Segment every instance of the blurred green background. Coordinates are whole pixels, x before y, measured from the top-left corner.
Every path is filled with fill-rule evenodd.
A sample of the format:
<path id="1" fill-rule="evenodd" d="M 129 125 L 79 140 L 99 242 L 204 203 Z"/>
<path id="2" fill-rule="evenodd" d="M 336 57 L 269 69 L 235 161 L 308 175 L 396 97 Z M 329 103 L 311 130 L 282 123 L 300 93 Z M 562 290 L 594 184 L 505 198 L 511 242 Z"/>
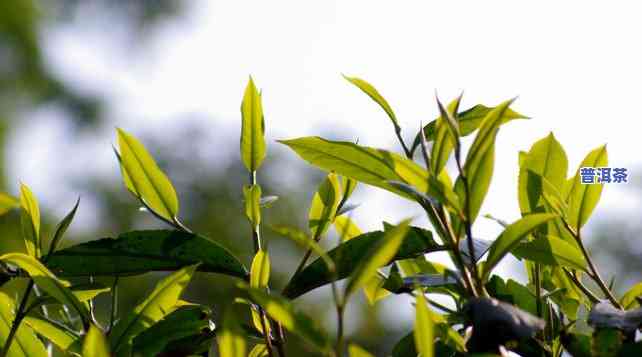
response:
<path id="1" fill-rule="evenodd" d="M 108 96 L 88 85 L 93 79 L 78 79 L 60 71 L 51 55 L 57 50 L 48 43 L 51 34 L 65 29 L 69 34 L 70 23 L 82 16 L 84 24 L 101 23 L 99 30 L 105 30 L 105 22 L 113 22 L 113 33 L 105 33 L 111 45 L 127 47 L 136 57 L 136 50 L 171 26 L 180 26 L 193 3 L 175 0 L 113 0 L 36 2 L 28 0 L 4 0 L 0 6 L 0 190 L 15 195 L 19 179 L 30 184 L 31 177 L 16 177 L 14 168 L 23 165 L 40 174 L 40 188 L 47 187 L 47 192 L 34 192 L 40 197 L 44 215 L 44 234 L 50 236 L 52 227 L 72 207 L 77 195 L 81 196 L 80 212 L 64 244 L 69 245 L 136 229 L 164 227 L 143 211 L 122 186 L 115 158 L 108 160 L 114 135 L 113 128 L 119 121 Z M 138 120 L 131 132 L 142 140 L 171 178 L 179 193 L 182 219 L 192 229 L 223 244 L 249 265 L 252 249 L 250 229 L 242 213 L 242 185 L 248 180 L 238 157 L 239 114 L 238 126 L 220 125 L 206 114 L 194 112 L 162 120 L 179 124 L 166 131 L 162 124 L 147 125 L 148 121 Z M 605 277 L 616 276 L 615 288 L 621 292 L 633 282 L 642 280 L 642 245 L 636 244 L 642 223 L 640 212 L 612 211 L 598 217 L 587 234 L 591 248 Z M 283 151 L 271 152 L 259 175 L 264 194 L 277 195 L 281 198 L 272 208 L 265 210 L 265 221 L 270 224 L 289 224 L 305 228 L 310 199 L 323 173 L 300 164 L 292 166 L 294 155 L 283 156 Z M 380 356 L 389 352 L 395 342 L 411 329 L 410 301 L 403 297 L 391 297 L 375 309 L 365 304 L 360 295 L 348 309 L 348 337 Z M 186 299 L 212 306 L 216 315 L 231 299 L 233 280 L 221 276 L 199 274 L 190 286 Z M 269 243 L 273 264 L 272 286 L 277 290 L 284 285 L 302 253 L 300 249 L 263 229 Z M 147 274 L 121 279 L 120 313 L 125 312 L 147 293 L 163 274 Z M 320 289 L 301 298 L 297 305 L 332 330 L 334 318 L 327 289 Z M 14 211 L 0 217 L 3 251 L 20 249 L 15 223 L 18 217 Z M 99 318 L 108 321 L 109 297 L 103 296 L 98 299 Z M 36 139 L 39 131 L 59 132 L 58 141 L 40 143 Z M 290 355 L 312 354 L 291 336 Z M 638 180 L 624 188 L 628 194 L 640 197 L 642 184 Z M 34 157 L 60 157 L 65 156 L 63 162 L 36 162 Z M 30 140 L 27 151 L 17 152 L 11 148 L 26 146 L 15 144 Z M 329 246 L 337 242 L 332 233 L 324 243 Z M 75 31 L 96 31 L 75 26 Z M 112 284 L 108 279 L 98 279 L 106 284 Z M 166 43 L 170 52 L 173 43 Z M 70 171 L 62 176 L 60 170 Z"/>

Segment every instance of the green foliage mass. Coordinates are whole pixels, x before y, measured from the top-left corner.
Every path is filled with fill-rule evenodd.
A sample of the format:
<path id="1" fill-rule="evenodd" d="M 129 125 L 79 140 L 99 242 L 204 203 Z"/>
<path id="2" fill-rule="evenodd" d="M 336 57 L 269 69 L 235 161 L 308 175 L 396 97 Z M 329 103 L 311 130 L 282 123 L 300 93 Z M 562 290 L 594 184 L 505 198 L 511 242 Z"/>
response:
<path id="1" fill-rule="evenodd" d="M 525 116 L 511 109 L 513 99 L 491 106 L 479 104 L 461 111 L 461 95 L 444 107 L 438 99 L 439 116 L 420 130 L 410 147 L 402 140 L 402 126 L 391 105 L 373 85 L 357 77 L 345 77 L 379 105 L 391 121 L 403 153 L 311 136 L 280 141 L 311 165 L 328 172 L 312 195 L 307 232 L 293 226 L 269 224 L 273 231 L 301 245 L 306 250 L 287 284 L 281 291 L 270 287 L 272 268 L 281 262 L 263 235 L 266 219 L 261 212 L 278 203 L 275 196 L 265 196 L 256 172 L 270 161 L 266 154 L 265 123 L 261 93 L 251 78 L 242 97 L 240 155 L 249 180 L 243 183 L 243 209 L 238 212 L 249 220 L 247 227 L 236 227 L 238 238 L 253 242 L 251 266 L 211 238 L 195 232 L 179 219 L 180 198 L 172 182 L 140 140 L 123 129 L 117 129 L 118 147 L 114 149 L 125 187 L 142 208 L 170 229 L 125 232 L 62 249 L 58 247 L 75 215 L 78 203 L 56 228 L 50 241 L 44 242 L 38 200 L 28 186 L 22 183 L 19 198 L 0 194 L 0 214 L 21 211 L 13 231 L 21 232 L 23 249 L 0 255 L 3 283 L 0 292 L 0 356 L 47 356 L 46 346 L 53 345 L 68 355 L 95 356 L 287 356 L 289 336 L 302 340 L 311 353 L 326 356 L 373 356 L 345 333 L 347 302 L 362 289 L 371 305 L 395 295 L 409 294 L 416 310 L 414 328 L 389 352 L 393 356 L 493 356 L 509 350 L 523 356 L 560 356 L 565 352 L 574 356 L 641 356 L 642 345 L 634 337 L 642 322 L 640 283 L 619 298 L 604 282 L 580 235 L 600 199 L 602 184 L 582 185 L 578 170 L 568 175 L 568 161 L 562 146 L 551 133 L 520 154 L 517 190 L 521 217 L 510 224 L 493 217 L 504 229 L 492 243 L 475 239 L 472 233 L 493 177 L 496 139 L 505 124 Z M 355 206 L 348 203 L 358 182 L 383 189 L 413 203 L 429 220 L 432 227 L 417 227 L 408 218 L 397 224 L 384 223 L 384 230 L 363 233 L 348 214 Z M 225 312 L 219 317 L 207 306 L 186 301 L 183 295 L 196 274 L 223 274 L 235 280 L 234 301 L 212 301 L 212 305 Z M 130 311 L 115 319 L 120 277 L 160 271 L 170 272 Z M 336 330 L 328 332 L 315 317 L 297 307 L 296 298 L 322 286 L 329 286 L 336 313 Z M 523 262 L 529 278 L 525 285 L 496 275 L 496 268 L 510 254 Z M 106 323 L 96 319 L 94 299 L 103 293 L 111 298 L 111 319 Z M 579 166 L 607 166 L 607 146 L 600 146 L 588 154 Z M 326 250 L 319 243 L 333 226 L 341 233 L 338 245 Z M 429 252 L 447 252 L 453 268 L 434 262 Z M 92 284 L 82 286 L 64 279 L 89 277 Z M 465 154 L 460 138 L 476 134 Z M 113 279 L 112 287 L 94 283 L 97 277 Z M 449 173 L 446 163 L 454 159 L 457 171 Z M 63 307 L 63 317 L 50 313 Z M 588 318 L 577 311 L 589 311 Z M 581 328 L 587 321 L 591 329 Z"/>

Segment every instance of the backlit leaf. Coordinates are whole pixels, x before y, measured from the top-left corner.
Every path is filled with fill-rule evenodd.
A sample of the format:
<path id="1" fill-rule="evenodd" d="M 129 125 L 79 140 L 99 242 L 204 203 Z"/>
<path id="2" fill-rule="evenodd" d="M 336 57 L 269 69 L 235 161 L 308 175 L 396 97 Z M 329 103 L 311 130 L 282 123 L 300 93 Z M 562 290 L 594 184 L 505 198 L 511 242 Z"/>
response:
<path id="1" fill-rule="evenodd" d="M 90 319 L 88 310 L 71 291 L 68 287 L 69 283 L 59 279 L 37 260 L 31 256 L 20 253 L 10 253 L 0 256 L 0 261 L 18 266 L 28 273 L 38 287 L 61 303 L 73 308 L 83 317 L 84 321 L 89 321 Z"/>
<path id="2" fill-rule="evenodd" d="M 54 236 L 51 241 L 48 252 L 48 256 L 52 253 L 57 249 L 69 226 L 73 220 L 76 212 L 78 208 L 80 201 L 79 197 L 73 208 L 63 219 L 57 226 L 55 232 Z M 47 257 L 45 260 L 49 258 Z"/>
<path id="3" fill-rule="evenodd" d="M 270 259 L 267 251 L 260 249 L 256 254 L 253 259 L 251 266 L 250 277 L 250 286 L 253 288 L 263 288 L 267 287 L 269 281 L 270 275 Z"/>
<path id="4" fill-rule="evenodd" d="M 150 294 L 129 313 L 122 318 L 114 327 L 110 335 L 110 342 L 111 348 L 115 353 L 122 349 L 127 350 L 131 348 L 131 341 L 140 333 L 162 319 L 176 307 L 180 297 L 190 281 L 198 265 L 192 265 L 181 269 L 173 273 L 161 280 Z"/>
<path id="5" fill-rule="evenodd" d="M 15 208 L 20 207 L 20 200 L 17 199 L 5 193 L 0 192 L 0 215 L 2 215 L 11 209 Z"/>
<path id="6" fill-rule="evenodd" d="M 126 174 L 124 178 L 126 186 L 131 185 L 130 189 L 133 188 L 134 194 L 159 215 L 171 222 L 178 215 L 179 205 L 177 194 L 169 179 L 158 166 L 153 158 L 141 142 L 133 136 L 119 128 L 117 129 L 119 148 L 119 153 L 122 167 Z"/>
<path id="7" fill-rule="evenodd" d="M 349 357 L 374 357 L 374 355 L 373 355 L 361 347 L 355 344 L 351 343 L 348 347 Z"/>
<path id="8" fill-rule="evenodd" d="M 414 201 L 414 198 L 389 184 L 388 181 L 400 181 L 414 186 L 418 191 L 432 193 L 428 189 L 428 173 L 418 164 L 399 155 L 385 150 L 361 146 L 349 142 L 331 141 L 316 137 L 305 137 L 296 139 L 278 141 L 288 146 L 309 163 L 325 171 L 332 171 L 355 180 L 391 191 Z"/>
<path id="9" fill-rule="evenodd" d="M 568 213 L 569 224 L 573 227 L 577 229 L 581 228 L 587 221 L 599 201 L 604 184 L 582 184 L 581 179 L 580 170 L 578 169 L 574 178 L 572 187 L 570 191 Z M 606 145 L 603 145 L 590 152 L 584 159 L 580 165 L 580 168 L 585 167 L 604 167 L 608 165 L 608 157 Z"/>
<path id="10" fill-rule="evenodd" d="M 80 354 L 80 340 L 78 336 L 76 336 L 68 331 L 40 318 L 31 316 L 27 316 L 24 320 L 25 323 L 41 336 L 48 340 L 61 350 L 70 353 Z"/>
<path id="11" fill-rule="evenodd" d="M 247 185 L 243 187 L 244 200 L 245 204 L 245 214 L 249 221 L 253 227 L 257 227 L 261 223 L 261 219 L 260 202 L 262 192 L 261 191 L 261 187 L 258 185 Z"/>
<path id="12" fill-rule="evenodd" d="M 40 212 L 38 202 L 35 196 L 26 184 L 21 184 L 20 187 L 21 194 L 20 198 L 21 206 L 21 222 L 23 237 L 26 246 L 27 252 L 30 256 L 39 258 L 40 254 Z"/>
<path id="13" fill-rule="evenodd" d="M 388 103 L 382 95 L 378 92 L 374 86 L 362 79 L 355 77 L 348 77 L 344 75 L 344 78 L 356 86 L 360 89 L 379 105 L 386 113 L 392 122 L 395 128 L 399 131 L 399 125 L 396 116 L 394 112 Z"/>
<path id="14" fill-rule="evenodd" d="M 19 327 L 9 350 L 8 356 L 15 357 L 46 357 L 48 354 L 43 344 L 34 333 L 33 328 L 28 325 L 23 323 Z M 4 346 L 14 319 L 15 304 L 12 298 L 0 292 L 0 344 Z"/>
<path id="15" fill-rule="evenodd" d="M 231 307 L 228 307 L 223 314 L 223 320 L 221 330 L 217 336 L 220 357 L 246 357 L 246 348 L 247 350 L 246 342 L 243 336 L 243 332 Z"/>
<path id="16" fill-rule="evenodd" d="M 529 233 L 540 225 L 556 217 L 554 214 L 532 214 L 526 216 L 511 224 L 504 230 L 492 244 L 489 250 L 487 258 L 484 265 L 484 276 L 488 277 L 492 270 L 503 257 L 509 252 Z"/>
<path id="17" fill-rule="evenodd" d="M 92 324 L 87 334 L 84 338 L 82 353 L 82 357 L 111 357 L 110 347 L 103 333 L 99 328 Z"/>
<path id="18" fill-rule="evenodd" d="M 362 234 L 362 232 L 359 228 L 353 221 L 351 218 L 345 215 L 335 217 L 334 224 L 335 228 L 337 232 L 341 242 L 344 242 L 358 236 Z"/>
<path id="19" fill-rule="evenodd" d="M 339 203 L 341 200 L 341 190 L 337 175 L 333 173 L 329 173 L 319 186 L 317 191 L 313 197 L 309 213 L 309 226 L 313 239 L 316 241 L 324 234 L 331 225 L 335 217 Z"/>
<path id="20" fill-rule="evenodd" d="M 395 227 L 387 231 L 379 242 L 368 249 L 365 257 L 356 266 L 349 279 L 345 289 L 345 296 L 346 298 L 357 290 L 361 288 L 372 279 L 377 272 L 377 269 L 388 264 L 394 258 L 402 244 L 408 230 L 410 221 L 405 220 Z"/>
<path id="21" fill-rule="evenodd" d="M 635 285 L 628 290 L 622 297 L 620 301 L 621 305 L 626 309 L 630 309 L 635 308 L 640 306 L 640 305 L 636 298 L 642 297 L 642 282 Z"/>
<path id="22" fill-rule="evenodd" d="M 244 164 L 248 171 L 252 172 L 257 171 L 266 156 L 265 129 L 261 95 L 255 85 L 251 76 L 246 87 L 241 106 L 242 119 L 241 140 L 240 138 L 241 157 Z"/>
<path id="23" fill-rule="evenodd" d="M 422 291 L 418 289 L 416 296 L 416 311 L 414 336 L 416 348 L 419 353 L 422 357 L 432 357 L 434 354 L 433 343 L 434 345 L 434 324 L 431 318 L 431 315 L 428 308 L 427 303 Z"/>
<path id="24" fill-rule="evenodd" d="M 253 348 L 248 357 L 265 357 L 269 356 L 268 349 L 267 351 L 267 346 L 264 344 L 258 344 L 253 347 Z"/>
<path id="25" fill-rule="evenodd" d="M 458 140 L 459 134 L 459 126 L 451 122 L 455 120 L 461 97 L 460 97 L 450 102 L 447 109 L 441 108 L 440 111 L 440 116 L 436 121 L 434 142 L 431 151 L 431 168 L 434 175 L 437 176 L 443 170 Z M 437 103 L 441 106 L 441 103 Z"/>

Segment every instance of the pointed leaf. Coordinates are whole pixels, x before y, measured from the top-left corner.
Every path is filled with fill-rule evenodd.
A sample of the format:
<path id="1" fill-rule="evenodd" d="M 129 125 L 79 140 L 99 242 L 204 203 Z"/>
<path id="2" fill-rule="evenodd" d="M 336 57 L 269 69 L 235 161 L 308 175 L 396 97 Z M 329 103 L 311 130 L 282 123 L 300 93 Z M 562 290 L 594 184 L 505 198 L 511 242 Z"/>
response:
<path id="1" fill-rule="evenodd" d="M 117 129 L 121 163 L 123 170 L 127 173 L 124 176 L 125 185 L 130 188 L 134 188 L 134 194 L 159 215 L 171 222 L 178 215 L 179 205 L 177 194 L 169 179 L 158 166 L 153 158 L 140 141 L 120 128 Z"/>
<path id="2" fill-rule="evenodd" d="M 266 344 L 256 344 L 250 353 L 248 357 L 268 357 L 269 355 Z"/>
<path id="3" fill-rule="evenodd" d="M 573 227 L 577 229 L 581 228 L 587 221 L 599 201 L 604 184 L 582 184 L 581 179 L 580 170 L 578 169 L 574 178 L 570 192 L 568 214 L 569 224 Z M 585 167 L 604 167 L 608 165 L 608 156 L 605 144 L 590 152 L 580 164 L 580 168 Z"/>
<path id="4" fill-rule="evenodd" d="M 467 136 L 477 130 L 485 117 L 495 107 L 488 107 L 478 104 L 458 114 L 457 119 L 459 124 L 460 134 L 462 137 Z M 427 124 L 420 133 L 417 134 L 413 143 L 412 148 L 413 153 L 420 144 L 420 134 L 422 131 L 427 141 L 434 141 L 436 136 L 436 128 L 437 118 Z M 514 111 L 509 108 L 504 114 L 502 120 L 502 124 L 515 119 L 528 119 L 528 117 Z"/>
<path id="5" fill-rule="evenodd" d="M 346 298 L 359 289 L 366 285 L 374 276 L 377 272 L 377 269 L 388 264 L 394 258 L 402 244 L 409 227 L 410 220 L 405 220 L 395 227 L 386 232 L 381 240 L 375 245 L 370 248 L 363 259 L 356 266 L 350 277 L 346 286 L 344 295 Z"/>
<path id="6" fill-rule="evenodd" d="M 80 198 L 79 197 L 73 208 L 63 219 L 57 226 L 55 232 L 54 236 L 50 244 L 49 249 L 47 255 L 51 254 L 56 250 L 60 243 L 69 226 L 73 220 L 78 207 L 80 202 Z M 48 255 L 45 259 L 48 259 Z"/>
<path id="7" fill-rule="evenodd" d="M 220 273 L 246 279 L 247 272 L 244 266 L 227 249 L 204 237 L 180 231 L 164 230 L 149 230 L 147 231 L 135 231 L 122 234 L 116 239 L 107 238 L 80 244 L 55 252 L 47 262 L 47 266 L 57 275 L 66 277 L 77 276 L 117 276 L 139 274 L 151 271 L 164 271 L 177 270 L 190 264 L 201 263 L 199 271 Z"/>
<path id="8" fill-rule="evenodd" d="M 25 254 L 19 253 L 10 253 L 0 256 L 0 261 L 18 266 L 23 270 L 28 273 L 38 287 L 61 303 L 73 308 L 83 317 L 84 321 L 90 321 L 89 313 L 84 304 L 80 302 L 76 296 L 68 289 L 69 283 L 59 279 L 50 272 L 44 265 L 34 258 Z"/>
<path id="9" fill-rule="evenodd" d="M 345 215 L 335 217 L 334 225 L 337 232 L 340 238 L 340 242 L 344 242 L 360 235 L 363 234 L 359 227 L 354 223 L 352 219 Z"/>
<path id="10" fill-rule="evenodd" d="M 320 185 L 312 200 L 308 218 L 309 226 L 313 238 L 316 242 L 327 230 L 331 226 L 337 212 L 338 206 L 341 200 L 341 190 L 337 175 L 330 172 Z"/>
<path id="11" fill-rule="evenodd" d="M 459 105 L 461 97 L 460 97 L 450 102 L 447 109 L 443 108 L 438 99 L 438 105 L 440 109 L 440 116 L 436 121 L 434 141 L 431 152 L 431 168 L 434 175 L 437 176 L 444 168 L 453 150 L 459 139 L 459 128 L 455 118 L 457 114 L 457 109 Z"/>
<path id="12" fill-rule="evenodd" d="M 391 191 L 409 199 L 414 199 L 411 196 L 390 185 L 387 181 L 400 181 L 412 185 L 420 192 L 428 192 L 428 173 L 420 166 L 414 162 L 394 153 L 384 150 L 360 146 L 349 142 L 331 141 L 316 137 L 305 137 L 296 139 L 278 141 L 288 146 L 309 163 L 326 171 L 332 171 L 355 180 Z"/>
<path id="13" fill-rule="evenodd" d="M 255 172 L 260 166 L 266 155 L 265 129 L 261 95 L 257 89 L 251 77 L 246 87 L 241 106 L 242 120 L 241 138 L 240 142 L 242 160 L 248 171 Z"/>
<path id="14" fill-rule="evenodd" d="M 621 298 L 620 302 L 624 309 L 630 309 L 635 308 L 640 306 L 640 304 L 636 298 L 642 297 L 642 282 L 635 285 L 628 290 Z"/>
<path id="15" fill-rule="evenodd" d="M 400 130 L 398 122 L 396 116 L 394 112 L 388 103 L 382 95 L 378 92 L 374 86 L 362 79 L 355 77 L 348 77 L 344 75 L 344 78 L 359 88 L 381 107 L 386 113 L 392 122 L 396 130 Z"/>
<path id="16" fill-rule="evenodd" d="M 422 357 L 432 357 L 434 354 L 433 343 L 434 345 L 434 325 L 428 308 L 427 303 L 422 291 L 418 289 L 416 296 L 416 306 L 415 333 L 414 331 L 416 349 Z"/>
<path id="17" fill-rule="evenodd" d="M 191 265 L 175 272 L 160 281 L 149 295 L 128 314 L 118 321 L 110 334 L 110 344 L 113 351 L 118 352 L 122 349 L 127 350 L 130 346 L 132 339 L 171 312 L 178 302 L 180 297 L 190 281 L 198 265 Z"/>
<path id="18" fill-rule="evenodd" d="M 84 339 L 82 351 L 82 357 L 111 357 L 110 347 L 103 333 L 99 328 L 92 324 L 87 334 Z"/>
<path id="19" fill-rule="evenodd" d="M 492 270 L 503 257 L 509 252 L 529 233 L 540 225 L 556 217 L 554 214 L 531 214 L 522 218 L 508 226 L 498 237 L 492 244 L 488 253 L 488 257 L 484 265 L 484 276 L 488 277 Z"/>
<path id="20" fill-rule="evenodd" d="M 245 214 L 247 218 L 251 224 L 253 228 L 257 227 L 261 223 L 261 219 L 260 202 L 262 193 L 260 185 L 247 185 L 243 187 L 244 200 L 245 204 Z"/>
<path id="21" fill-rule="evenodd" d="M 259 250 L 254 257 L 251 265 L 250 278 L 250 286 L 253 288 L 263 288 L 267 287 L 269 281 L 270 275 L 270 259 L 267 251 L 263 250 Z"/>
<path id="22" fill-rule="evenodd" d="M 21 205 L 21 223 L 24 241 L 27 249 L 27 253 L 33 257 L 40 257 L 40 212 L 37 199 L 28 186 L 21 184 L 20 187 L 21 195 L 20 199 Z"/>

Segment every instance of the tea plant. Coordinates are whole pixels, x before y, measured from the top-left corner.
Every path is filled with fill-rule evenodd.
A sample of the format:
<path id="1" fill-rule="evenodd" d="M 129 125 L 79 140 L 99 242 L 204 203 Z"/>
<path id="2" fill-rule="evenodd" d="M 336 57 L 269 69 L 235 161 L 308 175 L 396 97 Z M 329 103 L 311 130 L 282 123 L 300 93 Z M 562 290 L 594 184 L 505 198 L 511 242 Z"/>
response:
<path id="1" fill-rule="evenodd" d="M 217 354 L 222 357 L 287 356 L 287 334 L 296 335 L 321 356 L 367 357 L 373 355 L 350 340 L 343 331 L 347 302 L 362 290 L 371 305 L 396 293 L 413 296 L 416 315 L 413 331 L 399 341 L 389 354 L 395 357 L 418 356 L 491 356 L 513 351 L 523 356 L 560 356 L 565 352 L 573 356 L 641 356 L 642 344 L 634 339 L 642 323 L 642 282 L 618 298 L 603 279 L 584 244 L 581 231 L 600 199 L 602 184 L 582 185 L 579 168 L 568 177 L 568 160 L 561 145 L 552 134 L 534 143 L 528 152 L 519 152 L 518 200 L 522 218 L 510 223 L 486 214 L 504 228 L 493 242 L 477 239 L 472 232 L 493 175 L 496 136 L 503 124 L 526 117 L 511 109 L 512 99 L 493 107 L 478 105 L 460 111 L 461 95 L 445 106 L 438 100 L 439 116 L 421 129 L 410 146 L 404 141 L 400 124 L 391 106 L 372 85 L 361 79 L 345 77 L 386 111 L 404 154 L 314 136 L 280 141 L 309 163 L 328 172 L 314 194 L 308 216 L 308 231 L 285 225 L 266 225 L 272 230 L 306 249 L 288 284 L 279 292 L 270 288 L 271 255 L 261 232 L 267 228 L 261 213 L 278 199 L 263 194 L 257 174 L 266 156 L 265 128 L 261 95 L 251 78 L 242 99 L 241 157 L 249 177 L 242 189 L 249 230 L 238 239 L 252 239 L 255 253 L 249 268 L 217 242 L 192 231 L 179 219 L 179 199 L 173 185 L 140 141 L 123 130 L 117 129 L 118 147 L 114 149 L 126 188 L 145 209 L 171 229 L 125 232 L 112 239 L 102 239 L 58 249 L 78 207 L 78 202 L 46 240 L 42 231 L 37 198 L 25 184 L 21 185 L 19 200 L 8 195 L 0 197 L 3 212 L 19 206 L 25 250 L 0 256 L 3 284 L 0 290 L 0 338 L 3 356 L 47 356 L 50 344 L 71 355 L 94 356 L 180 356 Z M 415 203 L 431 222 L 430 230 L 413 225 L 409 218 L 396 224 L 384 223 L 382 230 L 362 233 L 348 213 L 357 206 L 348 203 L 358 183 L 372 185 Z M 215 302 L 224 314 L 214 317 L 209 307 L 185 301 L 180 297 L 196 272 L 225 274 L 238 280 L 234 303 Z M 152 271 L 172 271 L 133 309 L 117 320 L 118 278 Z M 308 314 L 294 307 L 293 300 L 325 284 L 330 286 L 338 327 L 331 338 Z M 526 285 L 493 274 L 493 269 L 509 254 L 521 260 L 529 276 Z M 97 320 L 93 300 L 100 294 L 111 294 L 111 316 L 108 322 Z M 601 145 L 586 156 L 579 167 L 607 167 L 607 148 Z M 319 244 L 333 225 L 340 233 L 340 244 L 326 252 Z M 431 259 L 429 252 L 447 252 L 452 262 L 452 269 Z M 94 277 L 113 277 L 111 287 L 93 282 Z M 456 167 L 454 182 L 445 165 L 453 156 Z M 89 277 L 90 284 L 71 284 L 66 278 Z M 475 134 L 472 144 L 464 151 L 461 138 Z M 249 309 L 250 322 L 239 318 L 240 309 Z M 433 298 L 437 293 L 450 301 L 446 306 Z"/>

